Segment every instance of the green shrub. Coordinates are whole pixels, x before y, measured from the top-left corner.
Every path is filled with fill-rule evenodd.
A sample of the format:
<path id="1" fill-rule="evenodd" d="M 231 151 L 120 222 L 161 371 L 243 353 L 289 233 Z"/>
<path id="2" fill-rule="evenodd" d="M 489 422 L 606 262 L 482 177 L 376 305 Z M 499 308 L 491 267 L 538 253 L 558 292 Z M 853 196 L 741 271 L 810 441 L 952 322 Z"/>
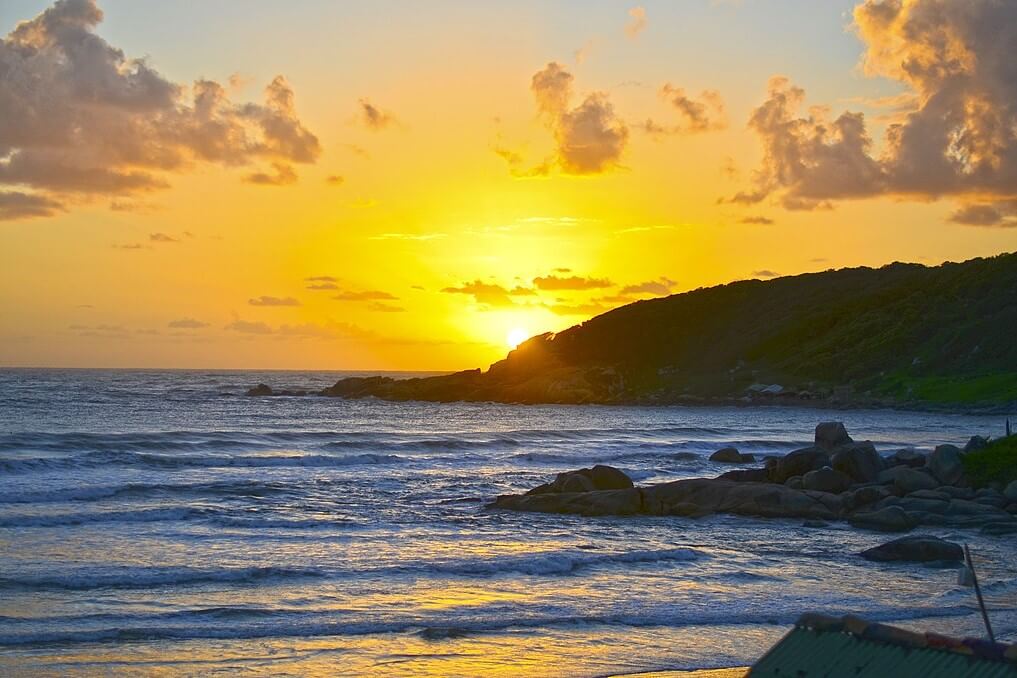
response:
<path id="1" fill-rule="evenodd" d="M 1017 479 L 1017 435 L 993 440 L 987 447 L 964 455 L 963 460 L 963 465 L 968 476 L 976 485 L 981 486 L 993 481 L 997 481 L 1006 484 Z"/>

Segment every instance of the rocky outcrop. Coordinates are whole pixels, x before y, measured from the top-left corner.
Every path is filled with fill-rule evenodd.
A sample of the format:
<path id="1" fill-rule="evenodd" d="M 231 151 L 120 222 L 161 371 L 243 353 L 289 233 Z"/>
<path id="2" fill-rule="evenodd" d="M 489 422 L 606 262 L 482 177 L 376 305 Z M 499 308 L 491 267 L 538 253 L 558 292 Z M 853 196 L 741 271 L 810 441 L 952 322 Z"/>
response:
<path id="1" fill-rule="evenodd" d="M 937 446 L 929 458 L 927 464 L 933 475 L 944 485 L 956 485 L 963 477 L 964 471 L 962 461 L 962 452 L 954 445 L 945 444 Z"/>
<path id="2" fill-rule="evenodd" d="M 868 483 L 876 480 L 880 471 L 884 469 L 884 462 L 871 442 L 863 442 L 861 443 L 848 443 L 836 447 L 831 455 L 831 466 L 849 477 L 856 483 Z"/>
<path id="3" fill-rule="evenodd" d="M 892 506 L 873 511 L 854 513 L 849 519 L 849 523 L 853 526 L 868 529 L 887 532 L 901 532 L 910 530 L 916 525 L 915 521 L 900 507 Z"/>
<path id="4" fill-rule="evenodd" d="M 963 549 L 959 545 L 936 537 L 926 536 L 907 536 L 864 551 L 860 555 L 867 560 L 881 562 L 901 561 L 908 562 L 928 562 L 939 561 L 960 562 L 964 559 Z"/>
<path id="5" fill-rule="evenodd" d="M 530 495 L 554 493 L 570 493 L 630 489 L 634 487 L 632 480 L 623 472 L 616 468 L 604 465 L 596 466 L 558 474 L 554 481 L 534 488 L 525 494 Z"/>
<path id="6" fill-rule="evenodd" d="M 681 515 L 690 506 L 696 507 L 700 513 L 725 513 L 764 517 L 782 517 L 816 519 L 836 519 L 842 509 L 842 501 L 839 496 L 818 492 L 796 491 L 781 485 L 767 483 L 737 482 L 714 479 L 688 479 L 654 486 L 643 489 L 643 500 L 646 513 L 657 515 Z"/>
<path id="7" fill-rule="evenodd" d="M 752 463 L 756 460 L 752 454 L 743 454 L 733 447 L 724 447 L 713 453 L 709 458 L 709 461 L 725 463 Z"/>
<path id="8" fill-rule="evenodd" d="M 826 452 L 815 447 L 810 447 L 792 451 L 780 459 L 768 459 L 766 467 L 769 482 L 783 484 L 790 478 L 797 476 L 803 476 L 808 472 L 830 466 L 830 457 Z"/>
<path id="9" fill-rule="evenodd" d="M 907 466 L 895 466 L 880 472 L 877 477 L 878 482 L 892 484 L 897 492 L 904 495 L 923 490 L 933 490 L 941 484 L 929 473 L 914 469 Z"/>
<path id="10" fill-rule="evenodd" d="M 269 396 L 273 395 L 273 390 L 268 384 L 260 383 L 246 392 L 246 396 Z"/>
<path id="11" fill-rule="evenodd" d="M 802 478 L 802 489 L 838 494 L 847 490 L 851 484 L 851 478 L 839 471 L 827 468 L 817 470 L 808 472 Z"/>
<path id="12" fill-rule="evenodd" d="M 852 439 L 848 434 L 844 425 L 842 422 L 823 422 L 818 424 L 815 430 L 815 446 L 820 449 L 827 450 L 831 450 L 842 445 L 853 443 Z"/>

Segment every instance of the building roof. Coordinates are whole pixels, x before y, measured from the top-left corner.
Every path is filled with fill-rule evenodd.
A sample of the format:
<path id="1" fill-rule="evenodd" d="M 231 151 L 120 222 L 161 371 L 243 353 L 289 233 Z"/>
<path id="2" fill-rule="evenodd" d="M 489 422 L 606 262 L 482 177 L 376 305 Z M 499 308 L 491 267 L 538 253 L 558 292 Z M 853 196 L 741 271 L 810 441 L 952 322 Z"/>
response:
<path id="1" fill-rule="evenodd" d="M 917 633 L 886 625 L 868 622 L 853 616 L 837 618 L 807 613 L 799 619 L 794 628 L 758 661 L 751 669 L 749 675 L 753 677 L 809 678 L 813 677 L 836 678 L 892 677 L 899 678 L 914 676 L 921 678 L 989 678 L 1017 676 L 1017 645 L 1008 645 L 977 639 L 956 639 L 932 633 Z"/>

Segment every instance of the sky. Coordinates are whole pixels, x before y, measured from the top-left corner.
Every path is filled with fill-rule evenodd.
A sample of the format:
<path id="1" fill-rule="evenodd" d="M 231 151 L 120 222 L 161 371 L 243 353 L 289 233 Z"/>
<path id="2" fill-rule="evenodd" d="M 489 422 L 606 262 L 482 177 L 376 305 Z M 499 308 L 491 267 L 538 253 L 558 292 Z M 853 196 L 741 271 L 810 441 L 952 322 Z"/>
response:
<path id="1" fill-rule="evenodd" d="M 1005 0 L 688 0 L 661 2 L 414 2 L 61 0 L 3 0 L 0 17 L 0 366 L 455 370 L 489 365 L 525 336 L 564 329 L 625 303 L 738 280 L 904 261 L 934 264 L 1017 250 L 1017 63 L 1009 52 L 1017 41 L 1017 5 Z"/>

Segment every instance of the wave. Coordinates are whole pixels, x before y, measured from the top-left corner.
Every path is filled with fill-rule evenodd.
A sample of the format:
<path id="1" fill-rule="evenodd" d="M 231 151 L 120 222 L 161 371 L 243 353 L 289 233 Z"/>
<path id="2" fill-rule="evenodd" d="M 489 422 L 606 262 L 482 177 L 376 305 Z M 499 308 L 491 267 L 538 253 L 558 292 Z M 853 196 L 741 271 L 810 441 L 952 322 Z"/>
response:
<path id="1" fill-rule="evenodd" d="M 222 510 L 211 508 L 177 507 L 48 514 L 47 515 L 29 514 L 0 516 L 0 528 L 41 528 L 64 527 L 102 523 L 137 523 L 202 521 L 222 527 L 241 528 L 256 530 L 275 529 L 306 529 L 348 527 L 356 522 L 340 517 L 296 519 L 267 517 L 232 516 Z"/>
<path id="2" fill-rule="evenodd" d="M 179 586 L 212 583 L 227 583 L 238 584 L 260 582 L 267 580 L 286 580 L 326 577 L 327 573 L 315 568 L 271 567 L 222 568 L 208 569 L 184 567 L 130 567 L 110 568 L 96 573 L 49 574 L 29 576 L 0 576 L 0 590 L 60 590 L 83 591 L 102 589 L 144 589 L 156 587 Z"/>
<path id="3" fill-rule="evenodd" d="M 252 480 L 228 481 L 201 483 L 128 483 L 116 485 L 81 487 L 21 492 L 11 492 L 0 495 L 0 504 L 37 504 L 99 501 L 113 498 L 117 499 L 176 496 L 235 496 L 262 497 L 294 491 L 293 486 L 283 483 Z"/>
<path id="4" fill-rule="evenodd" d="M 187 468 L 240 468 L 287 467 L 338 467 L 362 465 L 403 463 L 409 461 L 406 457 L 387 454 L 362 454 L 342 456 L 314 454 L 294 455 L 173 455 L 131 452 L 91 452 L 74 456 L 23 458 L 0 458 L 0 471 L 13 474 L 18 473 L 113 466 L 153 468 L 169 470 Z"/>
<path id="5" fill-rule="evenodd" d="M 0 632 L 0 646 L 67 645 L 86 643 L 114 643 L 136 640 L 242 639 L 341 636 L 411 633 L 430 641 L 442 642 L 467 636 L 521 629 L 583 627 L 610 625 L 636 628 L 701 626 L 790 625 L 799 617 L 799 610 L 769 612 L 724 610 L 687 612 L 670 606 L 661 606 L 637 613 L 627 612 L 581 615 L 522 614 L 517 616 L 505 615 L 456 620 L 436 624 L 434 619 L 407 618 L 388 621 L 366 620 L 336 620 L 334 611 L 233 607 L 200 608 L 153 615 L 127 615 L 110 617 L 107 627 L 58 631 L 49 630 L 74 619 L 65 617 L 27 619 L 5 618 L 4 632 Z M 949 607 L 920 607 L 861 610 L 847 608 L 827 611 L 832 615 L 859 614 L 869 620 L 882 622 L 964 616 L 974 613 L 969 606 Z M 16 628 L 25 622 L 48 630 L 43 631 L 28 629 L 19 633 Z M 79 621 L 107 621 L 93 617 Z"/>

